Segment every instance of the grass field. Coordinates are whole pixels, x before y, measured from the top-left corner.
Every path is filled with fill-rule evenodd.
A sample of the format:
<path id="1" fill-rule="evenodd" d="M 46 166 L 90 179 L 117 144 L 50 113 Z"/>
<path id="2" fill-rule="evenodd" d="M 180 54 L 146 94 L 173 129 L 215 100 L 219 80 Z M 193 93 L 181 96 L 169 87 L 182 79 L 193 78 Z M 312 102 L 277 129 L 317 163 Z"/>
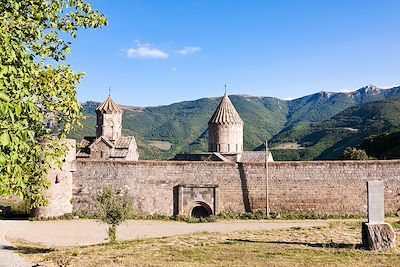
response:
<path id="1" fill-rule="evenodd" d="M 317 227 L 305 229 L 295 228 L 279 230 L 225 233 L 226 234 L 202 233 L 173 237 L 132 241 L 85 247 L 78 247 L 54 250 L 21 242 L 14 241 L 13 244 L 19 252 L 31 262 L 43 264 L 47 266 L 187 266 L 400 266 L 400 253 L 396 251 L 388 252 L 371 252 L 361 249 L 361 220 L 343 220 L 341 221 L 332 221 L 328 227 Z"/>
<path id="2" fill-rule="evenodd" d="M 172 143 L 166 141 L 162 141 L 150 140 L 152 141 L 148 141 L 148 143 L 149 145 L 157 148 L 161 150 L 166 151 L 170 150 L 172 146 Z"/>

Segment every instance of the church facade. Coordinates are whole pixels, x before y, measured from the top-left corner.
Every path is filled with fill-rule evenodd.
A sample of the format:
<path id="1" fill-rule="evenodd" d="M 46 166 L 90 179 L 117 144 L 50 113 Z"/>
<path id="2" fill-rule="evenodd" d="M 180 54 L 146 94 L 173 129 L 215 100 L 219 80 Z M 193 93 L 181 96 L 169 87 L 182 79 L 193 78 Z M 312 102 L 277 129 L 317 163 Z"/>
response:
<path id="1" fill-rule="evenodd" d="M 96 114 L 97 118 L 96 123 L 96 136 L 90 136 L 84 137 L 80 143 L 76 156 L 79 159 L 127 160 L 138 160 L 139 158 L 136 141 L 134 136 L 122 136 L 122 118 L 123 110 L 112 99 L 110 95 L 96 110 Z"/>

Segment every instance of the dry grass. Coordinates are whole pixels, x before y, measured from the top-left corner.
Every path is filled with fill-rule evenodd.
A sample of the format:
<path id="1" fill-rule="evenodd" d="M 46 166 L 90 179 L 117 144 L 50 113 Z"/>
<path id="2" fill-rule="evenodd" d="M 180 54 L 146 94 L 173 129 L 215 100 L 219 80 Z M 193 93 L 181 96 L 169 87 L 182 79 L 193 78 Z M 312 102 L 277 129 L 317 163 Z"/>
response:
<path id="1" fill-rule="evenodd" d="M 277 144 L 279 145 L 272 147 L 274 148 L 270 148 L 272 149 L 279 150 L 277 149 L 290 150 L 297 150 L 305 148 L 300 145 L 301 144 L 295 143 L 283 143 L 281 144 Z"/>
<path id="2" fill-rule="evenodd" d="M 157 148 L 161 150 L 167 151 L 171 149 L 172 145 L 172 143 L 166 141 L 162 141 L 150 140 L 152 141 L 148 141 L 148 143 L 149 145 Z"/>
<path id="3" fill-rule="evenodd" d="M 29 245 L 19 242 L 14 243 L 17 250 L 32 262 L 39 263 L 49 266 L 188 266 L 325 266 L 329 265 L 342 266 L 400 266 L 400 252 L 388 252 L 384 253 L 364 251 L 360 247 L 361 240 L 360 235 L 361 221 L 348 220 L 332 222 L 329 227 L 304 229 L 296 228 L 280 230 L 240 232 L 221 234 L 202 233 L 173 237 L 123 242 L 112 245 L 101 245 L 77 248 L 62 249 L 51 251 L 41 247 Z"/>

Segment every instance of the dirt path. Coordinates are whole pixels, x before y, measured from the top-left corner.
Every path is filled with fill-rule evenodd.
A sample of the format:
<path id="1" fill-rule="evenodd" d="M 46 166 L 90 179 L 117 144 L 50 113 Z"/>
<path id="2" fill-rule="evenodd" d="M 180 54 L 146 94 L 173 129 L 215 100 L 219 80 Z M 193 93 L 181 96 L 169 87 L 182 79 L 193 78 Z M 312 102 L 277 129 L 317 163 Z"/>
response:
<path id="1" fill-rule="evenodd" d="M 189 224 L 184 222 L 164 221 L 133 220 L 121 225 L 118 229 L 118 240 L 127 240 L 170 236 L 194 233 L 199 232 L 228 232 L 239 231 L 260 230 L 281 229 L 295 227 L 303 227 L 326 226 L 329 222 L 323 221 L 228 221 L 209 223 L 201 223 Z M 93 220 L 73 220 L 69 221 L 40 221 L 36 222 L 26 221 L 6 221 L 10 226 L 6 234 L 7 238 L 13 240 L 24 240 L 32 243 L 41 244 L 50 247 L 78 246 L 96 244 L 105 242 L 107 235 L 107 226 L 99 223 Z M 0 220 L 0 229 L 3 229 L 3 224 Z"/>
<path id="2" fill-rule="evenodd" d="M 21 267 L 32 266 L 32 264 L 30 264 L 21 258 L 13 249 L 5 237 L 10 228 L 15 224 L 8 222 L 10 221 L 1 221 L 0 219 L 0 267 Z"/>

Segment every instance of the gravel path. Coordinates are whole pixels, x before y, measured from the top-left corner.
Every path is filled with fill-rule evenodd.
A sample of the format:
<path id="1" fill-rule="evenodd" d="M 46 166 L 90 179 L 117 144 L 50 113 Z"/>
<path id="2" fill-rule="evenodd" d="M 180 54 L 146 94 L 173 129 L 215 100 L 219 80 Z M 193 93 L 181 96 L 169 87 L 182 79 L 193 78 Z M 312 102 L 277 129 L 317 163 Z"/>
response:
<path id="1" fill-rule="evenodd" d="M 6 235 L 8 239 L 15 240 L 24 240 L 32 243 L 41 244 L 50 247 L 55 247 L 78 246 L 96 244 L 105 242 L 107 235 L 107 226 L 96 221 L 92 220 L 73 220 L 69 221 L 39 221 L 35 222 L 27 221 L 0 221 L 0 229 L 2 229 L 8 224 L 9 229 Z M 228 221 L 209 223 L 201 223 L 189 224 L 184 222 L 166 221 L 132 220 L 120 226 L 117 234 L 119 240 L 127 240 L 170 236 L 194 233 L 199 232 L 228 232 L 239 231 L 260 230 L 281 229 L 295 227 L 305 227 L 324 226 L 328 225 L 328 221 L 233 221 Z M 3 248 L 0 253 L 4 250 Z"/>
<path id="2" fill-rule="evenodd" d="M 24 260 L 14 251 L 9 243 L 6 239 L 5 237 L 11 227 L 13 227 L 13 223 L 9 221 L 4 221 L 0 220 L 0 267 L 24 267 L 31 266 L 34 264 L 30 264 Z"/>

